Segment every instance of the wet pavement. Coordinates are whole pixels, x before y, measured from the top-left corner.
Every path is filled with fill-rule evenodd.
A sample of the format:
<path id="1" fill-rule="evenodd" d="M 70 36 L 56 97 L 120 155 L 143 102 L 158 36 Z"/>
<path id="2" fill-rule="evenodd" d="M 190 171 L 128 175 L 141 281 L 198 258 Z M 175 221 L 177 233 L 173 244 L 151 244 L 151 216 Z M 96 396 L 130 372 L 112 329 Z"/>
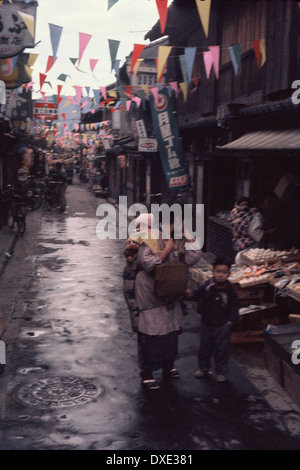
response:
<path id="1" fill-rule="evenodd" d="M 163 381 L 159 371 L 155 376 L 161 384 L 161 390 L 148 392 L 141 388 L 137 365 L 135 334 L 131 330 L 129 316 L 122 289 L 123 252 L 124 240 L 99 240 L 96 234 L 97 219 L 95 215 L 98 204 L 105 201 L 96 199 L 85 184 L 75 179 L 74 184 L 68 187 L 67 196 L 68 206 L 64 215 L 40 209 L 29 215 L 26 234 L 16 242 L 13 255 L 6 266 L 0 281 L 0 307 L 6 324 L 3 338 L 7 344 L 7 362 L 5 371 L 0 377 L 0 449 L 5 450 L 136 450 L 213 450 L 300 449 L 300 430 L 299 409 L 276 384 L 264 368 L 257 354 L 253 356 L 240 348 L 233 348 L 228 383 L 218 384 L 213 375 L 198 381 L 192 376 L 197 366 L 196 354 L 199 338 L 199 318 L 191 311 L 185 318 L 185 329 L 179 340 L 179 353 L 176 365 L 181 374 L 181 379 L 170 382 Z"/>

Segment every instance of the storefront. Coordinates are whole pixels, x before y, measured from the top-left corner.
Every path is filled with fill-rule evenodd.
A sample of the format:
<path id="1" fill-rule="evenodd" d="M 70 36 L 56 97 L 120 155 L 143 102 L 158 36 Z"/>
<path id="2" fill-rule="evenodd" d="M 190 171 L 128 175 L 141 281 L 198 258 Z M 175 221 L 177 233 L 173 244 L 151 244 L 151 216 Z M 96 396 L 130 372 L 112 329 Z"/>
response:
<path id="1" fill-rule="evenodd" d="M 216 255 L 225 255 L 233 260 L 232 244 L 230 244 L 231 232 L 230 226 L 226 221 L 230 211 L 234 206 L 235 202 L 242 196 L 250 197 L 254 206 L 257 205 L 257 195 L 263 191 L 270 191 L 274 193 L 278 201 L 278 206 L 280 213 L 280 236 L 277 241 L 277 248 L 286 249 L 295 246 L 299 247 L 300 239 L 300 147 L 300 128 L 285 129 L 259 130 L 250 132 L 235 140 L 225 145 L 216 147 L 212 155 L 210 179 L 214 182 L 211 188 L 210 214 L 208 225 L 208 251 Z"/>

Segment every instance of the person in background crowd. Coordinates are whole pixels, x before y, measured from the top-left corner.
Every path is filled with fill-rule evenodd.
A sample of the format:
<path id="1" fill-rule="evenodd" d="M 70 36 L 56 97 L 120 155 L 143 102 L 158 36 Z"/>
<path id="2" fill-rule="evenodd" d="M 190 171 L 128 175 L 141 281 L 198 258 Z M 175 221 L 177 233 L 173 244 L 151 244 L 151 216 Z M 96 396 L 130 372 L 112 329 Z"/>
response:
<path id="1" fill-rule="evenodd" d="M 248 231 L 250 236 L 254 239 L 256 243 L 256 247 L 263 248 L 273 248 L 276 241 L 275 236 L 279 229 L 278 224 L 279 224 L 278 217 L 278 211 L 276 208 L 276 196 L 273 192 L 267 191 L 261 193 L 258 197 L 258 210 L 254 217 L 249 225 Z"/>
<path id="2" fill-rule="evenodd" d="M 247 250 L 253 248 L 273 248 L 275 241 L 274 237 L 278 230 L 278 222 L 276 218 L 276 212 L 275 208 L 276 198 L 274 193 L 268 191 L 261 193 L 258 197 L 258 204 L 257 208 L 251 208 L 249 199 L 244 197 L 239 200 L 237 205 L 231 212 L 228 221 L 232 225 L 233 237 L 233 246 L 236 254 L 235 261 L 236 264 L 242 264 L 241 259 L 241 254 Z"/>
<path id="3" fill-rule="evenodd" d="M 256 242 L 249 234 L 249 227 L 254 217 L 257 213 L 257 209 L 251 207 L 250 199 L 247 197 L 243 197 L 238 200 L 235 206 L 232 210 L 227 220 L 231 224 L 233 237 L 232 241 L 233 245 L 233 249 L 236 255 L 248 248 L 254 246 Z"/>
<path id="4" fill-rule="evenodd" d="M 230 355 L 231 333 L 231 329 L 233 322 L 237 321 L 239 312 L 239 303 L 237 294 L 234 287 L 228 280 L 230 273 L 231 264 L 226 258 L 217 258 L 213 264 L 213 277 L 200 285 L 195 291 L 187 290 L 184 299 L 195 301 L 201 300 L 200 315 L 201 313 L 200 346 L 198 352 L 198 363 L 199 369 L 194 373 L 195 378 L 202 378 L 206 376 L 210 370 L 212 357 L 214 360 L 218 383 L 227 381 L 226 375 L 228 372 L 228 363 Z"/>

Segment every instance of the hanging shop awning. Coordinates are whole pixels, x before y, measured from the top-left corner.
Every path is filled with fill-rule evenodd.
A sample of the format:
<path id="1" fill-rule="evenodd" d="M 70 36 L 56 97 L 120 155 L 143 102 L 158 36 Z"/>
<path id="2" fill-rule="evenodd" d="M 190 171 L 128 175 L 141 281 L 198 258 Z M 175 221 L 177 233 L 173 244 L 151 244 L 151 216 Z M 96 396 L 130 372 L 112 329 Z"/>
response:
<path id="1" fill-rule="evenodd" d="M 294 128 L 296 129 L 276 130 L 262 130 L 250 132 L 235 140 L 223 146 L 216 146 L 214 153 L 216 155 L 249 156 L 254 155 L 277 153 L 282 152 L 300 156 L 300 128 Z"/>

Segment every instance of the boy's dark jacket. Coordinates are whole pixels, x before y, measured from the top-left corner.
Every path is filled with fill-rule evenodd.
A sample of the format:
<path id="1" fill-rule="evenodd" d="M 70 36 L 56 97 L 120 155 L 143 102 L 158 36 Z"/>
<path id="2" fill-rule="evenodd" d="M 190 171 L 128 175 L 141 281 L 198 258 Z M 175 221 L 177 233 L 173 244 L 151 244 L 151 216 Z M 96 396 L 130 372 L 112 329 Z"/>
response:
<path id="1" fill-rule="evenodd" d="M 200 313 L 203 321 L 208 324 L 217 325 L 225 324 L 226 322 L 230 321 L 234 322 L 238 320 L 239 310 L 239 303 L 236 291 L 233 285 L 228 280 L 221 288 L 217 288 L 213 278 L 198 286 L 198 289 L 193 291 L 193 297 L 184 299 L 187 300 L 201 301 L 200 306 Z"/>

